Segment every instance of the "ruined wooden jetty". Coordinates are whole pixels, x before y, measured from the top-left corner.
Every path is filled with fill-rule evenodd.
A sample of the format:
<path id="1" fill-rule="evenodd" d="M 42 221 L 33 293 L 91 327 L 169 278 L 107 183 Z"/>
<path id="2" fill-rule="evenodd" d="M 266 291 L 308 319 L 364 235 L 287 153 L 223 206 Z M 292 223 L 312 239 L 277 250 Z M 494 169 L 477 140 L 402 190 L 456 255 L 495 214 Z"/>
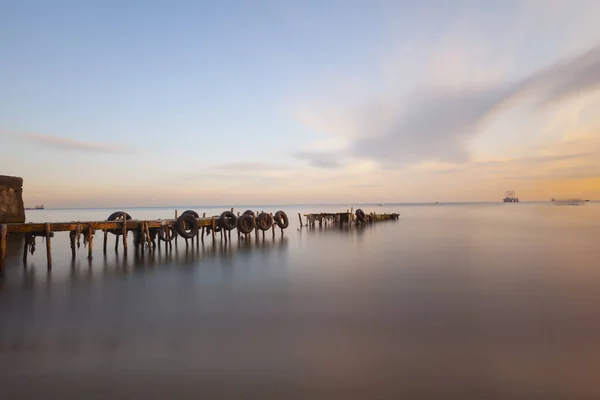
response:
<path id="1" fill-rule="evenodd" d="M 361 209 L 357 209 L 355 213 L 352 208 L 340 213 L 314 213 L 304 214 L 306 222 L 303 224 L 301 213 L 298 215 L 301 227 L 305 225 L 308 227 L 314 227 L 318 222 L 319 226 L 336 225 L 360 225 L 369 224 L 382 221 L 395 220 L 399 219 L 400 214 L 394 213 L 389 214 L 385 213 L 381 214 L 374 213 L 374 212 L 367 214 Z"/>
<path id="2" fill-rule="evenodd" d="M 239 240 L 243 234 L 246 239 L 254 230 L 257 239 L 261 230 L 263 235 L 270 229 L 275 236 L 276 226 L 283 232 L 289 225 L 288 216 L 282 211 L 277 211 L 275 214 L 248 210 L 241 214 L 235 215 L 232 208 L 217 216 L 200 215 L 192 210 L 187 210 L 178 217 L 175 211 L 176 219 L 134 220 L 128 213 L 121 211 L 114 212 L 105 221 L 35 223 L 9 223 L 0 225 L 0 270 L 4 269 L 7 235 L 12 234 L 25 234 L 23 254 L 23 262 L 26 263 L 28 253 L 35 251 L 35 237 L 41 237 L 45 239 L 48 269 L 52 268 L 51 240 L 55 232 L 69 232 L 72 258 L 76 257 L 76 248 L 79 248 L 81 237 L 88 250 L 88 259 L 92 258 L 94 235 L 96 231 L 103 231 L 103 253 L 107 252 L 107 240 L 109 233 L 116 236 L 115 250 L 117 250 L 121 236 L 124 253 L 128 248 L 127 236 L 132 231 L 134 249 L 144 251 L 144 247 L 151 251 L 164 242 L 167 247 L 172 249 L 172 242 L 181 237 L 188 244 L 188 240 L 204 241 L 204 236 L 211 235 L 212 240 L 216 241 L 216 234 L 220 234 L 220 240 L 231 241 L 231 231 L 237 229 Z"/>

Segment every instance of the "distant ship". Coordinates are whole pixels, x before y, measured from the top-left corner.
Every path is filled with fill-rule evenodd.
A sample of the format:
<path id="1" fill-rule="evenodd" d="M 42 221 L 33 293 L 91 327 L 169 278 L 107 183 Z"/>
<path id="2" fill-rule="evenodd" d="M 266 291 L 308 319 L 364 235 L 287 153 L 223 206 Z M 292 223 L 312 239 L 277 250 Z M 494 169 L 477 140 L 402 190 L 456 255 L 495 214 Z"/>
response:
<path id="1" fill-rule="evenodd" d="M 44 209 L 44 205 L 36 205 L 35 207 L 31 208 L 25 208 L 25 210 L 42 210 Z"/>
<path id="2" fill-rule="evenodd" d="M 558 200 L 553 197 L 551 200 L 551 202 L 557 205 L 585 205 L 585 203 L 590 200 L 585 200 L 576 198 L 568 199 L 558 199 Z"/>
<path id="3" fill-rule="evenodd" d="M 506 191 L 505 194 L 505 198 L 504 196 L 503 202 L 519 202 L 519 198 L 517 197 L 516 196 L 514 191 Z"/>

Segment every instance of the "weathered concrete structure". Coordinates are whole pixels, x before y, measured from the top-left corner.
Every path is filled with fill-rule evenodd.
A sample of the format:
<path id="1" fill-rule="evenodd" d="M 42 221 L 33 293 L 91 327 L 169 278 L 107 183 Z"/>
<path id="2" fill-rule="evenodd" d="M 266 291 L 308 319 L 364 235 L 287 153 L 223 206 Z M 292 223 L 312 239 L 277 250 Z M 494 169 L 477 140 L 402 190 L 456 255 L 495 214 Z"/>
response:
<path id="1" fill-rule="evenodd" d="M 1 175 L 0 176 L 0 223 L 21 223 L 25 222 L 25 216 L 24 205 L 22 196 L 23 178 Z"/>

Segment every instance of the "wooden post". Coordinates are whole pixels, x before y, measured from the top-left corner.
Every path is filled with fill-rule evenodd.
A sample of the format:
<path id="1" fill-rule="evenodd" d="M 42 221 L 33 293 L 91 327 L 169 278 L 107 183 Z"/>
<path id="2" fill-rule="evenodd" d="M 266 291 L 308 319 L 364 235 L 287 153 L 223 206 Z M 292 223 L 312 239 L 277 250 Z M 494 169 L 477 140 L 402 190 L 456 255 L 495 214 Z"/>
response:
<path id="1" fill-rule="evenodd" d="M 92 258 L 93 238 L 93 223 L 91 222 L 89 222 L 88 227 L 88 259 L 91 260 Z"/>
<path id="2" fill-rule="evenodd" d="M 0 271 L 3 271 L 5 266 L 6 247 L 7 235 L 7 226 L 6 224 L 2 224 L 1 226 L 0 224 Z"/>
<path id="3" fill-rule="evenodd" d="M 178 236 L 176 232 L 175 233 L 175 243 L 177 246 L 178 239 L 177 241 L 178 237 Z M 178 210 L 175 210 L 175 218 L 177 221 L 178 215 Z"/>
<path id="4" fill-rule="evenodd" d="M 274 238 L 275 235 L 275 225 L 276 225 L 274 220 L 273 213 L 269 213 L 272 225 L 272 234 Z"/>
<path id="5" fill-rule="evenodd" d="M 47 258 L 47 267 L 49 271 L 52 267 L 52 260 L 51 247 L 50 228 L 50 224 L 46 222 L 45 227 L 45 238 L 46 242 Z"/>
<path id="6" fill-rule="evenodd" d="M 259 230 L 257 225 L 256 222 L 256 215 L 253 215 L 254 226 L 255 234 L 255 239 L 258 243 L 258 234 L 259 236 L 258 230 Z"/>
<path id="7" fill-rule="evenodd" d="M 303 225 L 302 219 L 301 217 L 301 213 L 298 213 L 299 223 L 300 221 L 300 226 L 302 229 Z"/>
<path id="8" fill-rule="evenodd" d="M 240 241 L 241 235 L 240 231 L 239 229 L 235 229 L 237 230 L 238 242 Z M 240 212 L 237 213 L 238 222 L 239 224 Z"/>
<path id="9" fill-rule="evenodd" d="M 118 249 L 119 237 L 121 235 L 117 234 L 114 236 L 116 237 L 115 242 L 115 248 L 114 248 L 116 252 Z"/>
<path id="10" fill-rule="evenodd" d="M 123 216 L 123 222 L 122 233 L 123 239 L 124 255 L 125 253 L 126 255 L 128 246 L 127 245 L 127 223 L 126 218 L 124 213 Z"/>
<path id="11" fill-rule="evenodd" d="M 213 243 L 215 240 L 215 231 L 216 223 L 215 216 L 212 216 L 212 228 L 211 230 Z"/>
<path id="12" fill-rule="evenodd" d="M 146 221 L 144 225 L 145 230 L 148 247 L 148 251 L 150 252 L 152 248 L 152 242 L 150 236 L 149 227 L 148 229 L 148 224 Z"/>
<path id="13" fill-rule="evenodd" d="M 204 242 L 205 227 L 203 226 L 202 225 L 201 236 L 200 234 L 202 242 Z M 207 213 L 203 213 L 202 218 L 205 218 L 206 214 Z"/>
<path id="14" fill-rule="evenodd" d="M 104 229 L 103 247 L 103 253 L 106 254 L 107 246 L 107 241 L 108 233 L 106 229 Z"/>
<path id="15" fill-rule="evenodd" d="M 28 245 L 30 236 L 29 234 L 25 234 L 24 237 L 25 241 L 24 239 L 23 259 L 23 261 L 24 267 L 27 263 L 28 249 Z"/>

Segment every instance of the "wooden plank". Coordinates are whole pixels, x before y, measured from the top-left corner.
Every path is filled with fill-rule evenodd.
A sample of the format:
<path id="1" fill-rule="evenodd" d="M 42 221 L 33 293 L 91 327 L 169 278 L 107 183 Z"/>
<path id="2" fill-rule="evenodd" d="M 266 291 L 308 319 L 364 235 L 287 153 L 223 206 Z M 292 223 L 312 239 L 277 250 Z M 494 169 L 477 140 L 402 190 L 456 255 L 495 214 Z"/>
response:
<path id="1" fill-rule="evenodd" d="M 48 270 L 51 270 L 52 266 L 51 242 L 51 238 L 50 233 L 51 232 L 49 223 L 45 223 L 45 236 L 47 255 L 47 266 Z"/>

